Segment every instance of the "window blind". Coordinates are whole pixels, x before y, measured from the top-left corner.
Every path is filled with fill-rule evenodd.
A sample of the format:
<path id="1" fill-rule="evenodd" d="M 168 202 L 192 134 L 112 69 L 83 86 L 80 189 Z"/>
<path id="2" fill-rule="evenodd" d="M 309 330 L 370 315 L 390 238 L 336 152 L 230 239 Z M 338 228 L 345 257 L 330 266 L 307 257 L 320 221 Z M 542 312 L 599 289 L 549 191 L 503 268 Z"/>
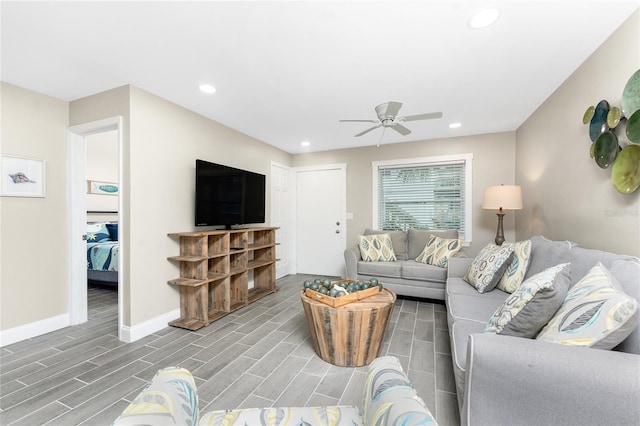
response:
<path id="1" fill-rule="evenodd" d="M 410 228 L 439 230 L 454 229 L 459 230 L 459 238 L 464 239 L 465 227 L 465 161 L 445 164 L 423 164 L 407 166 L 380 166 L 378 170 L 378 225 L 380 230 L 405 230 Z"/>

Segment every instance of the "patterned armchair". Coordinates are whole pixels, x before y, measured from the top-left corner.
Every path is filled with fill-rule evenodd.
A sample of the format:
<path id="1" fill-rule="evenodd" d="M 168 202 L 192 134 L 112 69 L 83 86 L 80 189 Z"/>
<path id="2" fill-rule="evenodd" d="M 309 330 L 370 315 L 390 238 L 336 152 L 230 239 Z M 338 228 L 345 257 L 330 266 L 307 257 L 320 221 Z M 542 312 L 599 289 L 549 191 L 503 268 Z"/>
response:
<path id="1" fill-rule="evenodd" d="M 185 369 L 172 367 L 160 370 L 147 388 L 143 390 L 115 421 L 113 425 L 208 425 L 212 426 L 245 425 L 283 426 L 287 425 L 322 426 L 387 425 L 391 424 L 416 425 L 436 424 L 435 420 L 422 400 L 418 395 L 404 372 L 397 358 L 388 356 L 376 359 L 369 367 L 363 398 L 362 415 L 359 407 L 349 406 L 309 407 L 276 407 L 210 411 L 198 418 L 198 401 L 195 383 L 191 374 Z"/>

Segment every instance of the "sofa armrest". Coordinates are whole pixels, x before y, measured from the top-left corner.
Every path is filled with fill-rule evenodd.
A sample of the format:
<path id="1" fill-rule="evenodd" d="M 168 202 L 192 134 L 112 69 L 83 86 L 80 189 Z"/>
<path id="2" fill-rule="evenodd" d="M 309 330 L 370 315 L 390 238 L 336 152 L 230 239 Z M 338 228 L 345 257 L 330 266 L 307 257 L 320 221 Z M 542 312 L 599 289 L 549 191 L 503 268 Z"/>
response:
<path id="1" fill-rule="evenodd" d="M 465 275 L 474 259 L 466 257 L 451 257 L 448 262 L 448 268 L 447 277 L 450 278 L 463 278 Z"/>
<path id="2" fill-rule="evenodd" d="M 357 268 L 358 262 L 361 258 L 359 246 L 352 246 L 354 247 L 347 248 L 344 253 L 346 274 L 346 279 L 357 279 L 358 273 Z"/>
<path id="3" fill-rule="evenodd" d="M 188 370 L 176 367 L 168 367 L 157 372 L 148 386 L 141 391 L 138 395 L 113 423 L 113 425 L 195 425 L 198 421 L 198 400 L 195 381 Z"/>
<path id="4" fill-rule="evenodd" d="M 364 425 L 436 425 L 435 419 L 422 399 L 417 395 L 416 391 L 403 370 L 398 358 L 391 356 L 378 357 L 370 364 L 364 388 L 363 415 Z"/>
<path id="5" fill-rule="evenodd" d="M 464 398 L 464 403 L 461 412 L 461 424 L 466 425 L 558 425 L 562 424 L 599 425 L 640 425 L 640 356 L 627 353 L 569 346 L 523 338 L 485 334 L 471 334 L 469 338 Z"/>

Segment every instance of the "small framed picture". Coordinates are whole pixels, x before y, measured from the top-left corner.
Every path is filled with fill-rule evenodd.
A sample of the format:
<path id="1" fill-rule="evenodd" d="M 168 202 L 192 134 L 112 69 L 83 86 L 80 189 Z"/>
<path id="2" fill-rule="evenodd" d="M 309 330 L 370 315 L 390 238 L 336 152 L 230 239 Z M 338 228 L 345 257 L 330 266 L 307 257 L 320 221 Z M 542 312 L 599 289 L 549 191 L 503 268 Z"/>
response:
<path id="1" fill-rule="evenodd" d="M 2 155 L 0 171 L 1 177 L 1 196 L 12 197 L 45 197 L 46 183 L 46 173 L 45 160 L 31 159 L 14 156 Z"/>
<path id="2" fill-rule="evenodd" d="M 116 183 L 87 180 L 87 194 L 112 195 L 119 195 L 119 185 Z"/>

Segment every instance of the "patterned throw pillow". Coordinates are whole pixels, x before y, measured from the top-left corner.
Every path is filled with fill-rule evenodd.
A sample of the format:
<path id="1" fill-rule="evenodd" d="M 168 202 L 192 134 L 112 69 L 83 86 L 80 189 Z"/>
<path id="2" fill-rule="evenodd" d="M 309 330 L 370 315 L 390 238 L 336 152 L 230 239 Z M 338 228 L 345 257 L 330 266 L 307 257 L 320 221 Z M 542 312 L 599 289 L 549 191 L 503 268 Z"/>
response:
<path id="1" fill-rule="evenodd" d="M 570 263 L 564 263 L 550 268 L 531 277 L 522 283 L 520 287 L 506 299 L 502 306 L 497 309 L 489 320 L 484 332 L 528 338 L 534 338 L 556 312 L 563 302 L 570 284 Z"/>
<path id="2" fill-rule="evenodd" d="M 637 302 L 634 298 L 624 293 L 616 280 L 602 264 L 598 262 L 583 278 L 570 289 L 560 309 L 543 329 L 536 338 L 541 340 L 574 346 L 592 347 L 602 349 L 611 349 L 627 338 L 634 330 L 638 313 Z"/>
<path id="3" fill-rule="evenodd" d="M 527 271 L 530 259 L 531 249 L 531 240 L 524 240 L 524 241 L 513 243 L 503 243 L 503 247 L 506 245 L 514 245 L 514 256 L 513 260 L 498 283 L 497 288 L 508 293 L 512 293 L 516 291 L 521 284 Z"/>
<path id="4" fill-rule="evenodd" d="M 378 261 L 395 261 L 396 258 L 390 236 L 389 234 L 375 234 L 366 236 L 358 235 L 359 242 L 359 246 L 362 259 L 369 262 Z"/>
<path id="5" fill-rule="evenodd" d="M 447 267 L 448 259 L 459 251 L 462 247 L 462 239 L 443 239 L 437 236 L 431 236 L 422 252 L 415 260 L 418 262 L 441 267 Z"/>
<path id="6" fill-rule="evenodd" d="M 111 237 L 107 227 L 105 223 L 92 223 L 87 225 L 87 242 L 98 242 L 111 241 Z"/>
<path id="7" fill-rule="evenodd" d="M 490 243 L 482 249 L 473 261 L 463 279 L 477 289 L 480 294 L 494 289 L 507 267 L 511 264 L 513 258 L 514 246 L 500 246 Z"/>

